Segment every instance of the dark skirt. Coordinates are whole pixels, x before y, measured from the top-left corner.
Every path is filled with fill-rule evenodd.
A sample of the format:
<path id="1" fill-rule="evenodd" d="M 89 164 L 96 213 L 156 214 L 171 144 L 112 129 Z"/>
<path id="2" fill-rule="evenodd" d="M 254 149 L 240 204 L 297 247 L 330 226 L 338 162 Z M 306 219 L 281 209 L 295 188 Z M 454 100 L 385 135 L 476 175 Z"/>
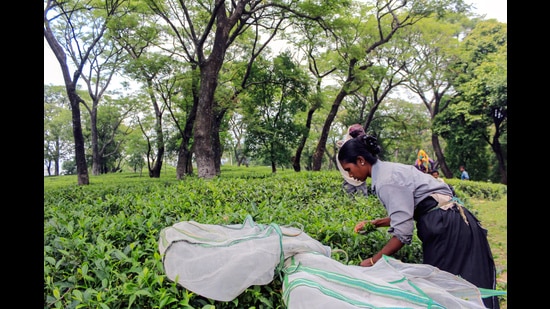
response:
<path id="1" fill-rule="evenodd" d="M 469 224 L 464 221 L 457 206 L 444 210 L 438 208 L 433 210 L 437 203 L 433 198 L 429 197 L 422 201 L 415 210 L 415 217 L 418 237 L 422 241 L 423 253 L 423 263 L 435 266 L 440 269 L 459 276 L 480 288 L 496 289 L 496 270 L 490 247 L 487 238 L 487 230 L 481 226 L 480 221 L 466 208 L 462 207 Z M 494 296 L 483 299 L 486 308 L 499 308 L 498 297 Z"/>

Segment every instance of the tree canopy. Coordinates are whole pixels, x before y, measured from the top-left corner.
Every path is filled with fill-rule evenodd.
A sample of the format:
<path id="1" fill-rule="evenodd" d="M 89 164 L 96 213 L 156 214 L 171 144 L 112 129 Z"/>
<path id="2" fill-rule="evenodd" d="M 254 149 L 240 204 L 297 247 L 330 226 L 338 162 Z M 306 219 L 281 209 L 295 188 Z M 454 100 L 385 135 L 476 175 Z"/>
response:
<path id="1" fill-rule="evenodd" d="M 88 167 L 95 174 L 115 171 L 126 163 L 136 169 L 146 164 L 150 177 L 159 177 L 166 159 L 177 166 L 177 179 L 195 173 L 203 179 L 220 175 L 220 164 L 229 153 L 240 163 L 251 161 L 272 166 L 272 171 L 291 165 L 297 173 L 304 166 L 309 169 L 333 168 L 336 141 L 342 138 L 349 124 L 361 123 L 367 131 L 377 135 L 385 148 L 382 156 L 409 163 L 419 148 L 432 150 L 446 177 L 452 177 L 459 164 L 466 164 L 473 175 L 506 183 L 506 121 L 507 117 L 506 42 L 506 24 L 470 16 L 470 6 L 461 1 L 329 1 L 319 2 L 271 1 L 198 1 L 187 3 L 169 0 L 119 1 L 44 1 L 44 36 L 58 59 L 65 81 L 65 96 L 44 95 L 59 101 L 66 100 L 65 110 L 71 113 L 72 140 L 58 132 L 53 121 L 45 122 L 45 163 L 59 161 L 56 157 L 74 161 L 79 185 L 88 184 Z M 113 75 L 122 75 L 131 81 L 134 89 L 110 89 Z M 56 138 L 74 150 L 74 156 L 52 146 Z M 65 119 L 56 107 L 50 118 Z M 81 79 L 87 94 L 78 91 Z"/>

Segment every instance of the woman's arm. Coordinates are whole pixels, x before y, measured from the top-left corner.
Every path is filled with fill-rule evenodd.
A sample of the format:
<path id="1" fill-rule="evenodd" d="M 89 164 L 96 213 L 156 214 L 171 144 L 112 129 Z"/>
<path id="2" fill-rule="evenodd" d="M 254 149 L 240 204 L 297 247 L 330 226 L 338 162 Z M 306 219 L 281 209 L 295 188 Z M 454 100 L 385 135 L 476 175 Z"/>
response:
<path id="1" fill-rule="evenodd" d="M 390 218 L 388 217 L 384 217 L 386 218 L 378 218 L 378 219 L 362 221 L 356 224 L 354 228 L 354 232 L 357 233 L 362 230 L 365 225 L 365 224 L 369 223 L 373 224 L 376 228 L 381 227 L 385 227 L 390 226 Z"/>
<path id="2" fill-rule="evenodd" d="M 377 253 L 370 258 L 368 258 L 364 260 L 360 263 L 360 266 L 369 267 L 373 265 L 384 255 L 391 256 L 404 246 L 404 245 L 397 237 L 393 236 L 392 237 L 384 247 Z"/>

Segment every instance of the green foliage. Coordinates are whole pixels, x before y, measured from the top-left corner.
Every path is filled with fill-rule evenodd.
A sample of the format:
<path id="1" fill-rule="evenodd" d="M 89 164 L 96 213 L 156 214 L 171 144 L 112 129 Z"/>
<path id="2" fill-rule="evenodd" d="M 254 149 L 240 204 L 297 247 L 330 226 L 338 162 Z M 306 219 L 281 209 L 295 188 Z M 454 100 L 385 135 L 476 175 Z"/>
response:
<path id="1" fill-rule="evenodd" d="M 373 224 L 369 222 L 367 222 L 359 232 L 359 233 L 364 235 L 374 231 L 376 230 L 376 226 Z"/>
<path id="2" fill-rule="evenodd" d="M 254 65 L 250 79 L 252 83 L 257 84 L 250 87 L 248 95 L 243 100 L 243 106 L 244 118 L 247 123 L 245 143 L 245 154 L 260 159 L 264 162 L 273 166 L 291 163 L 291 151 L 293 147 L 304 132 L 304 126 L 295 121 L 296 113 L 305 111 L 307 104 L 306 100 L 309 89 L 307 75 L 297 64 L 293 63 L 288 53 L 282 53 L 274 59 L 272 63 L 265 61 L 262 65 L 258 64 Z"/>
<path id="3" fill-rule="evenodd" d="M 461 62 L 457 62 L 456 69 L 460 72 L 453 84 L 457 92 L 448 109 L 436 119 L 438 133 L 447 140 L 446 157 L 450 166 L 456 170 L 460 164 L 465 164 L 471 178 L 480 181 L 506 182 L 506 174 L 500 175 L 500 170 L 505 170 L 507 163 L 507 52 L 507 28 L 505 24 L 490 20 L 477 23 L 465 38 L 462 44 Z"/>
<path id="4" fill-rule="evenodd" d="M 504 198 L 507 194 L 507 186 L 499 183 L 492 183 L 472 181 L 465 181 L 458 179 L 445 179 L 446 183 L 452 185 L 456 193 L 460 197 L 468 197 L 492 201 L 497 200 Z"/>
<path id="5" fill-rule="evenodd" d="M 352 232 L 356 222 L 385 216 L 385 210 L 375 196 L 350 198 L 341 188 L 341 175 L 336 171 L 298 173 L 288 170 L 273 174 L 269 167 L 245 167 L 223 166 L 223 176 L 209 180 L 188 177 L 181 181 L 173 180 L 172 174 L 156 178 L 142 177 L 129 172 L 90 176 L 90 186 L 73 186 L 75 176 L 44 177 L 44 308 L 283 308 L 281 283 L 277 275 L 269 285 L 250 287 L 231 302 L 217 302 L 197 295 L 168 280 L 164 273 L 161 256 L 158 251 L 158 237 L 162 229 L 178 222 L 189 220 L 210 224 L 225 224 L 242 223 L 249 213 L 257 223 L 298 226 L 311 236 L 334 249 L 335 257 L 344 263 L 356 265 L 365 257 L 376 253 L 388 240 L 387 228 L 380 228 L 366 235 L 362 235 Z M 495 197 L 506 192 L 504 185 L 457 181 L 451 183 L 462 194 L 476 193 L 476 196 Z M 395 257 L 405 262 L 416 263 L 422 261 L 421 244 L 415 235 L 412 245 L 403 247 Z"/>

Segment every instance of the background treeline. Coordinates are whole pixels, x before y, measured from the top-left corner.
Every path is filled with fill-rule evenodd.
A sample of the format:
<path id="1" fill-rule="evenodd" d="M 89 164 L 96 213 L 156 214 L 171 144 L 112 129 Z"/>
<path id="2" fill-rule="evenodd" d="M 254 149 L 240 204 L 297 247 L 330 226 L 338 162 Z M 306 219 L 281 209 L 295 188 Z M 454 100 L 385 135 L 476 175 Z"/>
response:
<path id="1" fill-rule="evenodd" d="M 76 185 L 72 176 L 44 177 L 44 308 L 281 308 L 285 308 L 282 298 L 280 277 L 276 274 L 270 285 L 252 286 L 232 301 L 222 302 L 206 299 L 167 280 L 158 248 L 158 241 L 161 230 L 178 222 L 191 220 L 208 224 L 242 224 L 247 215 L 251 215 L 256 223 L 295 226 L 334 250 L 332 257 L 345 264 L 356 265 L 366 256 L 370 256 L 386 244 L 389 236 L 385 227 L 363 236 L 352 231 L 357 221 L 384 216 L 386 212 L 375 195 L 350 197 L 341 188 L 342 177 L 338 171 L 304 171 L 296 174 L 291 168 L 274 174 L 268 167 L 222 166 L 223 176 L 207 179 L 191 176 L 179 181 L 167 174 L 155 179 L 134 172 L 112 173 L 92 177 L 89 186 Z M 479 204 L 471 200 L 506 201 L 507 185 L 450 179 L 448 181 L 472 212 L 477 213 Z M 506 272 L 506 233 L 494 226 L 486 226 L 491 237 L 504 232 L 503 237 L 491 244 L 497 267 L 497 277 Z M 419 264 L 422 260 L 421 244 L 415 233 L 413 243 L 403 248 L 394 256 L 404 262 Z M 505 281 L 497 286 L 498 290 L 507 290 Z M 491 208 L 492 217 L 499 217 Z M 501 298 L 505 305 L 506 296 Z"/>
<path id="2" fill-rule="evenodd" d="M 175 168 L 172 176 L 178 181 L 190 175 L 208 179 L 221 174 L 221 164 L 269 165 L 273 173 L 282 168 L 317 171 L 335 169 L 336 142 L 344 137 L 347 126 L 360 122 L 368 132 L 377 136 L 383 148 L 382 159 L 412 164 L 419 149 L 427 150 L 445 178 L 458 178 L 458 165 L 465 165 L 472 179 L 507 184 L 507 24 L 472 15 L 469 6 L 462 1 L 232 1 L 197 1 L 185 2 L 168 0 L 62 1 L 44 0 L 44 37 L 56 56 L 65 81 L 65 85 L 44 85 L 44 152 L 45 174 L 58 175 L 62 172 L 76 175 L 78 185 L 89 185 L 89 171 L 94 175 L 130 170 L 158 178 L 168 165 Z"/>

